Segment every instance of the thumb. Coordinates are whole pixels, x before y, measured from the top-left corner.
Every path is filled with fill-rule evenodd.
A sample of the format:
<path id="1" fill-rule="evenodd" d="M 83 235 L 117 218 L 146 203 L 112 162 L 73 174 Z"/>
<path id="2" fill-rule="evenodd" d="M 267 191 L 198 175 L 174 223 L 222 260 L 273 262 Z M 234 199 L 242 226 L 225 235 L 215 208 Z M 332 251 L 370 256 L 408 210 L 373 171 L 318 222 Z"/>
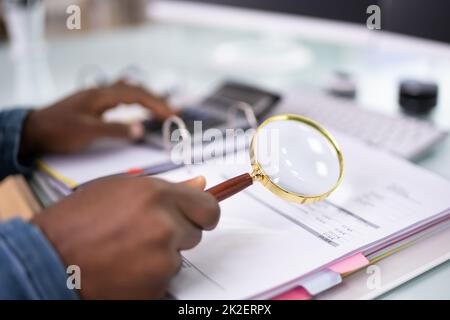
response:
<path id="1" fill-rule="evenodd" d="M 202 176 L 198 176 L 191 179 L 185 181 L 180 183 L 200 190 L 204 190 L 206 185 L 206 179 Z"/>
<path id="2" fill-rule="evenodd" d="M 105 137 L 122 138 L 131 140 L 136 141 L 142 139 L 144 135 L 145 131 L 143 125 L 139 122 L 128 124 L 116 123 L 100 122 L 94 126 L 95 134 L 98 137 Z"/>

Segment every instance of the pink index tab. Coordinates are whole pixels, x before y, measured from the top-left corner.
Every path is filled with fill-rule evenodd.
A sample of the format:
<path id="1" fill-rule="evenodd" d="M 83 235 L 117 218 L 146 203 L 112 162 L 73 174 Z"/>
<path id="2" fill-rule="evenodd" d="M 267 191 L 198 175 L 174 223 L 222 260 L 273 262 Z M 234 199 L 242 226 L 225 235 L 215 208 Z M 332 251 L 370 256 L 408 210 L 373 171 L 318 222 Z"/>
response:
<path id="1" fill-rule="evenodd" d="M 297 287 L 295 288 L 290 290 L 284 293 L 279 295 L 272 298 L 272 300 L 309 300 L 312 298 L 310 294 L 302 287 Z"/>
<path id="2" fill-rule="evenodd" d="M 340 274 L 344 274 L 346 273 L 355 271 L 361 268 L 366 266 L 370 263 L 368 259 L 361 253 L 358 253 L 334 264 L 328 267 L 328 269 L 332 271 Z"/>

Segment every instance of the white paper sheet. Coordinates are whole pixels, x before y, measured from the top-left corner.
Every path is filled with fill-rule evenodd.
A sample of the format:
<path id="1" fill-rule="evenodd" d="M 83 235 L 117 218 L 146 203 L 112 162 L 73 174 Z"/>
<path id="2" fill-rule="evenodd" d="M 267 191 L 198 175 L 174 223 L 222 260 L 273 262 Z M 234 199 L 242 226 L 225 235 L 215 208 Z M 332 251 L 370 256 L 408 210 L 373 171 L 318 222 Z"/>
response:
<path id="1" fill-rule="evenodd" d="M 370 148 L 346 136 L 335 135 L 344 153 L 346 171 L 342 186 L 324 202 L 310 205 L 292 204 L 278 198 L 258 184 L 254 185 L 221 203 L 222 213 L 221 220 L 216 230 L 205 232 L 202 242 L 194 249 L 183 252 L 184 261 L 182 269 L 172 282 L 170 292 L 179 299 L 218 299 L 265 298 L 270 297 L 272 291 L 292 287 L 304 276 L 348 255 L 390 238 L 397 233 L 448 213 L 450 205 L 450 182 L 405 161 Z M 170 180 L 179 181 L 198 174 L 206 175 L 210 187 L 228 177 L 250 171 L 250 165 L 222 166 L 213 164 L 180 169 L 163 175 Z"/>
<path id="2" fill-rule="evenodd" d="M 64 177 L 64 182 L 71 187 L 78 185 L 99 177 L 124 172 L 130 169 L 147 167 L 171 161 L 168 152 L 145 145 L 133 145 L 128 142 L 115 141 L 109 140 L 104 140 L 98 142 L 79 154 L 46 156 L 42 158 L 42 162 L 61 177 Z"/>

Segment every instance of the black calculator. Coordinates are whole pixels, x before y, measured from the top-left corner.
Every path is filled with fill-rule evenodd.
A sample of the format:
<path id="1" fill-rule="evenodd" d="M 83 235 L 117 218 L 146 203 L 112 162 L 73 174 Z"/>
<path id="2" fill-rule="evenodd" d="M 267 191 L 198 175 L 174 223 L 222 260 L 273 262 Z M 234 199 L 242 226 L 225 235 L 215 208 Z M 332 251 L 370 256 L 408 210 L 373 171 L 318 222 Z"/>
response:
<path id="1" fill-rule="evenodd" d="M 252 86 L 236 82 L 227 81 L 220 86 L 211 94 L 194 106 L 185 106 L 179 111 L 178 115 L 183 121 L 186 128 L 192 136 L 193 142 L 197 139 L 195 130 L 195 121 L 201 121 L 202 131 L 212 128 L 217 128 L 223 132 L 227 129 L 246 129 L 250 127 L 249 123 L 243 112 L 235 108 L 239 104 L 244 104 L 252 109 L 257 121 L 260 122 L 274 109 L 281 98 L 278 94 Z M 160 146 L 163 144 L 162 137 L 162 123 L 155 120 L 147 120 L 143 122 L 146 130 L 146 141 Z M 230 109 L 234 109 L 232 116 L 233 121 L 230 124 Z M 169 129 L 174 130 L 178 128 L 175 124 Z"/>

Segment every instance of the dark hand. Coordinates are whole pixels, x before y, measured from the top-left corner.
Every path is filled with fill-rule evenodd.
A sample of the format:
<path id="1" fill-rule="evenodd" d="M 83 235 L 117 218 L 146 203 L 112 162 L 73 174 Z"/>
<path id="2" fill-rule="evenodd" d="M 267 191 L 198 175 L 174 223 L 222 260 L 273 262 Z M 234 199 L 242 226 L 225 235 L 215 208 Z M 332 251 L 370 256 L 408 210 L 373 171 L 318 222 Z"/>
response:
<path id="1" fill-rule="evenodd" d="M 40 228 L 54 246 L 66 265 L 79 265 L 81 272 L 81 297 L 89 299 L 116 299 L 127 298 L 139 299 L 160 298 L 166 291 L 169 281 L 180 267 L 181 259 L 179 251 L 189 249 L 197 245 L 201 239 L 202 229 L 209 230 L 215 227 L 219 218 L 219 206 L 214 197 L 203 191 L 205 184 L 204 178 L 193 179 L 185 183 L 174 184 L 157 179 L 129 177 L 118 177 L 91 183 L 35 217 L 32 222 Z"/>
<path id="2" fill-rule="evenodd" d="M 144 133 L 142 126 L 136 125 L 132 126 L 118 123 L 107 123 L 101 120 L 101 116 L 105 111 L 122 103 L 129 104 L 137 103 L 150 110 L 157 119 L 164 119 L 173 114 L 171 110 L 164 100 L 153 95 L 141 87 L 127 84 L 120 81 L 112 85 L 106 87 L 90 89 L 76 93 L 44 109 L 32 111 L 25 120 L 22 134 L 20 154 L 24 156 L 46 153 L 66 153 L 79 151 L 98 138 L 105 137 L 113 137 L 134 140 L 140 139 Z"/>

